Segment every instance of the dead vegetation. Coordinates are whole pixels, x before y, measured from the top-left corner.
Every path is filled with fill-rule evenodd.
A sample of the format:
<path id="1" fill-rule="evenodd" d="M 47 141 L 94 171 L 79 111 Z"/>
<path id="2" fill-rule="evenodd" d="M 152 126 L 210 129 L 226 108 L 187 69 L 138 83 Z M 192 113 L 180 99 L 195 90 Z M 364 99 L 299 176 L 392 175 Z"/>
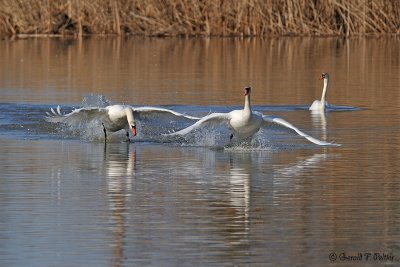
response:
<path id="1" fill-rule="evenodd" d="M 242 0 L 235 1 L 225 0 L 0 0 L 0 36 L 9 35 L 13 36 L 22 34 L 37 35 L 83 35 L 94 34 L 107 35 L 111 34 L 118 35 L 126 34 L 152 36 L 257 36 L 280 35 L 359 35 L 400 34 L 400 1 L 376 0 Z"/>

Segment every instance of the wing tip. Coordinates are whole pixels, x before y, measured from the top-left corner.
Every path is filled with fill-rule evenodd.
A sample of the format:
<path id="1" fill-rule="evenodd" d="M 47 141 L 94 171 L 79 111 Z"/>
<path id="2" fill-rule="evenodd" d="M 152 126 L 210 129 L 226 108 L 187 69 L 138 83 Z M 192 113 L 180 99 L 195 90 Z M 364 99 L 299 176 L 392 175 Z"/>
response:
<path id="1" fill-rule="evenodd" d="M 51 108 L 49 109 L 51 110 L 46 112 L 45 120 L 49 122 L 58 122 L 57 118 L 58 119 L 64 116 L 61 112 L 60 106 L 58 104 L 57 108 Z"/>
<path id="2" fill-rule="evenodd" d="M 343 145 L 334 142 L 330 142 L 318 140 L 320 142 L 316 143 L 318 142 L 314 142 L 315 144 L 326 147 L 339 147 Z"/>
<path id="3" fill-rule="evenodd" d="M 179 132 L 181 131 L 176 131 L 178 132 L 174 132 L 162 134 L 162 136 L 168 137 L 175 136 L 181 136 L 183 135 Z"/>
<path id="4" fill-rule="evenodd" d="M 342 146 L 342 144 L 340 144 L 332 142 L 331 144 L 330 142 L 331 146 L 338 147 Z"/>

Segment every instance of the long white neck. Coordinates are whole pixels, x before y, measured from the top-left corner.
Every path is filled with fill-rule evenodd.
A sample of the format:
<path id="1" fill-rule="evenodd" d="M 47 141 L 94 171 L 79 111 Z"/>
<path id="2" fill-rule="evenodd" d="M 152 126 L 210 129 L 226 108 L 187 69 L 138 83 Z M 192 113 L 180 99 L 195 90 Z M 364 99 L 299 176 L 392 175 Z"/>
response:
<path id="1" fill-rule="evenodd" d="M 135 123 L 135 122 L 132 109 L 128 107 L 125 110 L 127 118 L 128 123 L 131 125 Z"/>
<path id="2" fill-rule="evenodd" d="M 327 78 L 325 78 L 324 81 L 323 91 L 322 94 L 321 99 L 321 103 L 324 107 L 325 106 L 326 96 L 328 87 L 328 83 L 329 79 Z"/>
<path id="3" fill-rule="evenodd" d="M 251 107 L 250 98 L 250 94 L 247 94 L 245 97 L 244 111 L 247 113 L 251 114 Z"/>

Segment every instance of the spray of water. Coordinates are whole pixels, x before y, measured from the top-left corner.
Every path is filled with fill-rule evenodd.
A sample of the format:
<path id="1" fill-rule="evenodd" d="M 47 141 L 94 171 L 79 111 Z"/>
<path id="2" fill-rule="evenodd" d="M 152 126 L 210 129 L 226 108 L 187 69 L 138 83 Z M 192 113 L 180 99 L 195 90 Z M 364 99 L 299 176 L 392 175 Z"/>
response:
<path id="1" fill-rule="evenodd" d="M 103 95 L 97 95 L 91 94 L 85 96 L 82 101 L 82 106 L 85 107 L 105 107 L 107 106 L 112 105 L 112 102 L 109 100 Z"/>
<path id="2" fill-rule="evenodd" d="M 227 125 L 221 125 L 214 127 L 204 127 L 184 136 L 165 136 L 164 134 L 180 130 L 189 126 L 193 122 L 177 121 L 167 117 L 154 117 L 140 116 L 137 122 L 138 136 L 131 138 L 131 142 L 144 142 L 167 143 L 171 145 L 219 148 L 242 151 L 243 150 L 270 150 L 275 148 L 284 149 L 292 149 L 298 147 L 304 147 L 304 140 L 302 139 L 303 143 L 299 143 L 297 139 L 291 134 L 276 132 L 275 128 L 267 129 L 262 129 L 251 138 L 244 140 L 239 140 L 235 136 L 230 140 L 231 131 Z M 82 120 L 72 125 L 60 124 L 57 129 L 66 138 L 82 138 L 88 141 L 104 142 L 104 133 L 101 121 L 95 120 L 86 121 Z M 102 95 L 89 95 L 84 98 L 82 102 L 83 106 L 98 107 L 105 107 L 112 103 Z M 114 133 L 108 132 L 107 137 L 108 142 L 122 142 L 127 140 L 125 129 Z"/>

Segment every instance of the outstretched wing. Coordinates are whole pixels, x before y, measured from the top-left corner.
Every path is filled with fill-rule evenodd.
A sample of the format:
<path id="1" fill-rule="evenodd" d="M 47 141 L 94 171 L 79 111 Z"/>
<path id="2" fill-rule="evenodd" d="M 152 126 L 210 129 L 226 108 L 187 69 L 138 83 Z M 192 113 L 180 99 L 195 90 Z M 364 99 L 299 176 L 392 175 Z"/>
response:
<path id="1" fill-rule="evenodd" d="M 221 123 L 230 119 L 230 114 L 228 113 L 212 113 L 202 118 L 198 121 L 192 125 L 179 131 L 172 133 L 163 135 L 168 136 L 185 135 L 197 129 L 206 125 L 215 125 Z"/>
<path id="2" fill-rule="evenodd" d="M 285 127 L 294 130 L 296 133 L 305 138 L 311 142 L 318 145 L 325 146 L 340 146 L 340 144 L 337 144 L 324 141 L 315 138 L 303 132 L 299 129 L 290 123 L 278 117 L 270 116 L 263 115 L 264 124 L 265 123 L 274 123 Z"/>
<path id="3" fill-rule="evenodd" d="M 182 118 L 193 120 L 199 120 L 200 118 L 183 114 L 175 111 L 163 108 L 153 107 L 134 107 L 132 109 L 134 113 L 140 116 L 141 115 L 172 115 L 177 117 Z"/>
<path id="4" fill-rule="evenodd" d="M 52 107 L 50 112 L 46 112 L 47 116 L 45 118 L 47 121 L 57 123 L 57 122 L 64 123 L 70 125 L 78 125 L 82 123 L 86 123 L 90 122 L 94 120 L 106 120 L 108 117 L 106 108 L 88 107 L 76 109 L 71 112 L 67 114 L 62 114 L 59 105 L 55 111 Z"/>

